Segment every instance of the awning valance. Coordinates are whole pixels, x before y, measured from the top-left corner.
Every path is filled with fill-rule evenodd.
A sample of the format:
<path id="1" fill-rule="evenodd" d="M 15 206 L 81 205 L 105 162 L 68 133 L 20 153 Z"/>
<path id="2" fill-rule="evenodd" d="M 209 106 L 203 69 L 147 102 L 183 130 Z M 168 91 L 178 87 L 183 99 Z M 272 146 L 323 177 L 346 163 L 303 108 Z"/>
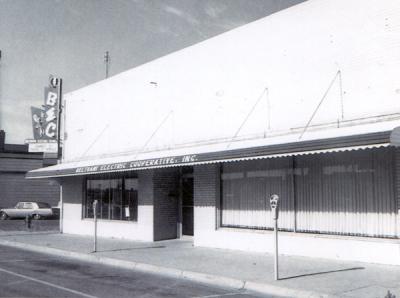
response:
<path id="1" fill-rule="evenodd" d="M 64 177 L 130 171 L 148 169 L 195 165 L 257 159 L 283 157 L 288 156 L 357 150 L 389 146 L 391 131 L 364 134 L 303 141 L 293 139 L 291 142 L 280 143 L 275 140 L 274 144 L 259 146 L 249 146 L 241 148 L 230 149 L 226 149 L 226 144 L 214 144 L 169 150 L 149 152 L 138 154 L 124 155 L 64 163 L 28 172 L 26 177 L 30 179 Z"/>

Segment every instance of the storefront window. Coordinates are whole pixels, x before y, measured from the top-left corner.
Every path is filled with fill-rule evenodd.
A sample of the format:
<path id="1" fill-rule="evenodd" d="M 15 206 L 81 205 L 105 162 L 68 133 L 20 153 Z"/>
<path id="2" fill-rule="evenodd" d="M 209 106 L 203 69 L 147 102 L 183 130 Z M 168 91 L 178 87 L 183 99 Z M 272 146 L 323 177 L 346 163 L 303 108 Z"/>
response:
<path id="1" fill-rule="evenodd" d="M 287 158 L 280 159 L 268 159 L 255 161 L 236 163 L 227 163 L 223 164 L 221 176 L 222 197 L 221 204 L 221 226 L 230 227 L 236 227 L 260 229 L 268 229 L 273 227 L 269 203 L 269 197 L 275 193 L 286 199 L 281 201 L 280 208 L 281 212 L 280 217 L 280 229 L 293 230 L 293 218 L 290 217 L 289 210 L 293 208 L 292 201 L 287 200 L 291 193 L 292 181 L 291 159 Z"/>
<path id="2" fill-rule="evenodd" d="M 224 163 L 221 170 L 221 201 L 220 226 L 225 227 L 260 229 L 271 229 L 273 224 L 270 210 L 269 199 L 272 194 L 278 194 L 280 198 L 279 215 L 279 225 L 280 229 L 289 231 L 379 237 L 397 237 L 398 223 L 397 225 L 398 210 L 395 191 L 394 160 L 394 151 L 391 147 L 344 152 L 326 153 L 231 163 Z"/>
<path id="3" fill-rule="evenodd" d="M 84 205 L 84 218 L 93 218 L 93 204 L 94 200 L 98 200 L 97 213 L 97 217 L 100 219 L 115 220 L 124 220 L 137 221 L 137 208 L 138 202 L 137 198 L 138 180 L 137 178 L 117 178 L 115 179 L 88 179 L 86 182 L 86 193 Z"/>

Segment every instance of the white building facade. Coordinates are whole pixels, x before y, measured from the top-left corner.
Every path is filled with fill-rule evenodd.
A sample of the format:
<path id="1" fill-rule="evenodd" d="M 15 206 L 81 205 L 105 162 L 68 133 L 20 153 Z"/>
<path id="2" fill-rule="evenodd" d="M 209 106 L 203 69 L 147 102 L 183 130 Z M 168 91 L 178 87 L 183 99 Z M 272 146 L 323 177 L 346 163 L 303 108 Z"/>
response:
<path id="1" fill-rule="evenodd" d="M 57 179 L 62 186 L 63 208 L 63 232 L 90 236 L 93 231 L 93 201 L 98 200 L 99 231 L 100 236 L 150 241 L 179 238 L 183 235 L 193 235 L 194 245 L 265 252 L 272 251 L 272 222 L 268 201 L 271 194 L 278 194 L 281 199 L 279 224 L 281 231 L 281 252 L 285 254 L 353 260 L 400 265 L 400 198 L 400 155 L 397 128 L 400 124 L 400 5 L 397 1 L 359 1 L 310 0 L 260 20 L 71 93 L 65 95 L 63 160 L 59 165 L 28 172 L 29 179 Z"/>

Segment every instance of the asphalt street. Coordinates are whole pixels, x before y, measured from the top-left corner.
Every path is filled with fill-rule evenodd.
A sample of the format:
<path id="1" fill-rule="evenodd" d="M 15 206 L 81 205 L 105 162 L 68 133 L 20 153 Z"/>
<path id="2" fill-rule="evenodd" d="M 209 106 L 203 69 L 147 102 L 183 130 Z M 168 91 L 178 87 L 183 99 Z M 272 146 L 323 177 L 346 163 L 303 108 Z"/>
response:
<path id="1" fill-rule="evenodd" d="M 8 247 L 0 246 L 0 297 L 89 297 L 168 297 L 244 297 L 248 298 L 255 297 L 267 297 L 237 290 L 219 288 L 189 281 L 144 273 L 138 271 L 126 270 L 114 267 L 95 264 L 64 258 L 35 253 Z"/>

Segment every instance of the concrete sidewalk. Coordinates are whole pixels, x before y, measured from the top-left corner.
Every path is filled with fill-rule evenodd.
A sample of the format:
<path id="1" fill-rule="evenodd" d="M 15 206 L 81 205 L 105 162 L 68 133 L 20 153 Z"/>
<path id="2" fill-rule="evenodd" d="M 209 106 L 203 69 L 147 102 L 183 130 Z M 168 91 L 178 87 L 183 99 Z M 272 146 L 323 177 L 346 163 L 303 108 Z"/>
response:
<path id="1" fill-rule="evenodd" d="M 77 258 L 85 261 L 94 262 L 172 276 L 226 287 L 241 288 L 283 297 L 385 297 L 389 291 L 400 298 L 400 267 L 396 266 L 376 265 L 363 263 L 334 261 L 319 259 L 288 256 L 280 256 L 280 281 L 275 281 L 273 277 L 273 256 L 268 254 L 240 252 L 231 250 L 214 249 L 198 247 L 194 247 L 190 238 L 185 239 L 154 242 L 138 242 L 98 238 L 98 252 L 93 253 L 93 240 L 89 237 L 52 233 L 38 232 L 34 233 L 21 231 L 17 233 L 9 232 L 0 232 L 0 245 L 7 245 L 61 256 Z"/>

